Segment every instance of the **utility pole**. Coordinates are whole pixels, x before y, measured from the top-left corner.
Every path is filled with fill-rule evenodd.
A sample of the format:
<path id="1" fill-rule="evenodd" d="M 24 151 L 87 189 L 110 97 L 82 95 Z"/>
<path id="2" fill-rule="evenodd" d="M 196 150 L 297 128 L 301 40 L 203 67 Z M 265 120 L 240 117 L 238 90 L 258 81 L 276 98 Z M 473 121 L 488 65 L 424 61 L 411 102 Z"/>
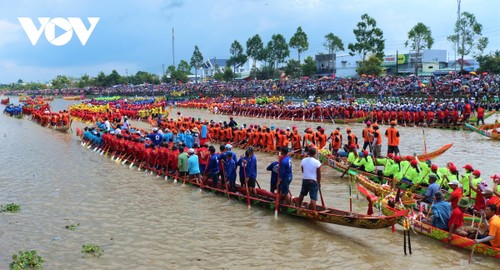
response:
<path id="1" fill-rule="evenodd" d="M 172 58 L 173 62 L 172 64 L 175 68 L 175 54 L 174 39 L 174 28 L 172 28 Z"/>

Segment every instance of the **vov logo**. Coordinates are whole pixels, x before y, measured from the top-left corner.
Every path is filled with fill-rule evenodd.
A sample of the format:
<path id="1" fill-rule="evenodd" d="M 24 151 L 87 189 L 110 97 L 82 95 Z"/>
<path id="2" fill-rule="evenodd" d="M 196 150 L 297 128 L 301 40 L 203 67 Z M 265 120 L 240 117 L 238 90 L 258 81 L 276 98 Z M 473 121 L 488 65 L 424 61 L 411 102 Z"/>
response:
<path id="1" fill-rule="evenodd" d="M 47 17 L 37 17 L 40 25 L 39 29 L 36 27 L 32 19 L 27 17 L 19 17 L 18 20 L 26 33 L 32 44 L 34 47 L 36 45 L 43 31 L 48 42 L 56 46 L 62 46 L 68 43 L 72 38 L 74 32 L 84 47 L 100 19 L 99 17 L 88 17 L 87 19 L 90 25 L 91 26 L 87 29 L 85 25 L 79 17 L 70 17 L 66 18 L 58 17 L 53 18 Z M 56 35 L 56 26 L 65 32 L 57 36 Z"/>

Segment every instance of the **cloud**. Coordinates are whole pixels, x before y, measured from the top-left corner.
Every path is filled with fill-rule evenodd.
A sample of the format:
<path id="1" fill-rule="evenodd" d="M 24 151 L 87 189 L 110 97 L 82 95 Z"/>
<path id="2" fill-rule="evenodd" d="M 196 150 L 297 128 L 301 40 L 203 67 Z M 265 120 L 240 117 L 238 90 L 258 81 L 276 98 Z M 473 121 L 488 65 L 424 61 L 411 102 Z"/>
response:
<path id="1" fill-rule="evenodd" d="M 0 20 L 0 34 L 2 37 L 0 40 L 0 47 L 1 47 L 6 44 L 10 43 L 14 43 L 18 41 L 21 38 L 22 30 L 21 26 L 18 24 L 14 24 L 9 22 L 5 20 Z"/>
<path id="2" fill-rule="evenodd" d="M 184 0 L 169 0 L 167 1 L 166 1 L 161 9 L 163 15 L 165 15 L 167 20 L 170 21 L 173 17 L 178 9 L 182 8 L 185 5 L 186 1 Z"/>

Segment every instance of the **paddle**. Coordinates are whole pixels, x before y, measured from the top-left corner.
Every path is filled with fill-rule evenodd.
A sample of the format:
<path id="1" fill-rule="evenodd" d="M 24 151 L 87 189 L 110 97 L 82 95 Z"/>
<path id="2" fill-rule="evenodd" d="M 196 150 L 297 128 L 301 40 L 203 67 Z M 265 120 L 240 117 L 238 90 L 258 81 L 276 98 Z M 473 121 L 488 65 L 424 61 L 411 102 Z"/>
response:
<path id="1" fill-rule="evenodd" d="M 423 135 L 424 145 L 424 154 L 427 154 L 427 150 L 426 139 L 425 131 L 423 127 L 422 128 Z"/>
<path id="2" fill-rule="evenodd" d="M 323 197 L 321 188 L 319 184 L 318 182 L 318 184 L 319 192 L 322 205 L 324 211 L 325 209 L 326 211 L 326 209 Z"/>
<path id="3" fill-rule="evenodd" d="M 342 173 L 341 178 L 345 177 L 344 176 L 349 170 L 353 165 L 353 163 L 351 163 L 346 170 Z"/>
<path id="4" fill-rule="evenodd" d="M 246 191 L 247 201 L 247 207 L 250 208 L 251 208 L 250 201 L 249 191 L 248 186 L 248 181 L 246 175 L 246 163 L 243 167 L 243 170 L 245 182 Z"/>
<path id="5" fill-rule="evenodd" d="M 478 226 L 477 229 L 475 236 L 475 241 L 477 240 L 479 232 L 480 227 L 481 227 L 484 216 L 481 216 L 481 218 Z M 473 249 L 472 247 L 471 253 L 468 260 L 468 264 L 470 264 L 472 260 L 473 256 L 477 243 L 474 242 Z"/>
<path id="6" fill-rule="evenodd" d="M 279 173 L 279 162 L 278 164 L 278 176 L 276 188 L 275 209 L 275 218 L 279 217 L 278 216 L 279 201 L 280 195 L 280 191 L 279 186 L 280 182 Z"/>
<path id="7" fill-rule="evenodd" d="M 350 174 L 349 181 L 349 191 L 350 207 L 350 212 L 352 212 L 353 205 L 352 204 L 352 177 Z"/>

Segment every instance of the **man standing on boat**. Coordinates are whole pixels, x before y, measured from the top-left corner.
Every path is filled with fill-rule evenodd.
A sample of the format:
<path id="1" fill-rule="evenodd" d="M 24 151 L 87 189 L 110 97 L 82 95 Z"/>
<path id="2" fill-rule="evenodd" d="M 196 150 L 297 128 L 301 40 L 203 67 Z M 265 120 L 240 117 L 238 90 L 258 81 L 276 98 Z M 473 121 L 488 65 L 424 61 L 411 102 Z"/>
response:
<path id="1" fill-rule="evenodd" d="M 303 177 L 302 186 L 300 194 L 298 201 L 298 207 L 302 207 L 302 202 L 305 195 L 309 194 L 311 201 L 309 205 L 311 210 L 316 211 L 316 203 L 318 195 L 318 191 L 320 187 L 321 177 L 321 162 L 315 158 L 316 152 L 316 148 L 309 148 L 308 153 L 308 157 L 304 158 L 301 162 L 301 169 L 303 173 Z"/>
<path id="2" fill-rule="evenodd" d="M 280 198 L 285 200 L 286 204 L 291 204 L 291 198 L 289 188 L 291 182 L 293 177 L 292 170 L 292 162 L 291 158 L 288 154 L 288 147 L 281 147 L 281 155 L 279 163 L 279 176 L 277 184 L 278 188 L 279 188 Z"/>
<path id="3" fill-rule="evenodd" d="M 248 154 L 248 156 L 246 159 L 246 179 L 245 179 L 248 184 L 249 192 L 254 195 L 258 195 L 255 189 L 257 174 L 257 161 L 256 156 L 255 156 L 253 147 L 249 147 L 246 151 L 246 154 Z"/>
<path id="4" fill-rule="evenodd" d="M 396 156 L 397 155 L 399 155 L 399 151 L 398 144 L 399 146 L 400 136 L 399 131 L 394 126 L 398 123 L 394 120 L 390 122 L 391 127 L 388 128 L 385 133 L 388 139 L 388 149 L 387 154 L 392 153 Z"/>
<path id="5" fill-rule="evenodd" d="M 191 147 L 188 151 L 188 155 L 187 168 L 188 174 L 190 179 L 196 179 L 197 183 L 201 184 L 200 170 L 199 165 L 199 159 L 195 152 L 196 151 L 192 148 Z"/>

